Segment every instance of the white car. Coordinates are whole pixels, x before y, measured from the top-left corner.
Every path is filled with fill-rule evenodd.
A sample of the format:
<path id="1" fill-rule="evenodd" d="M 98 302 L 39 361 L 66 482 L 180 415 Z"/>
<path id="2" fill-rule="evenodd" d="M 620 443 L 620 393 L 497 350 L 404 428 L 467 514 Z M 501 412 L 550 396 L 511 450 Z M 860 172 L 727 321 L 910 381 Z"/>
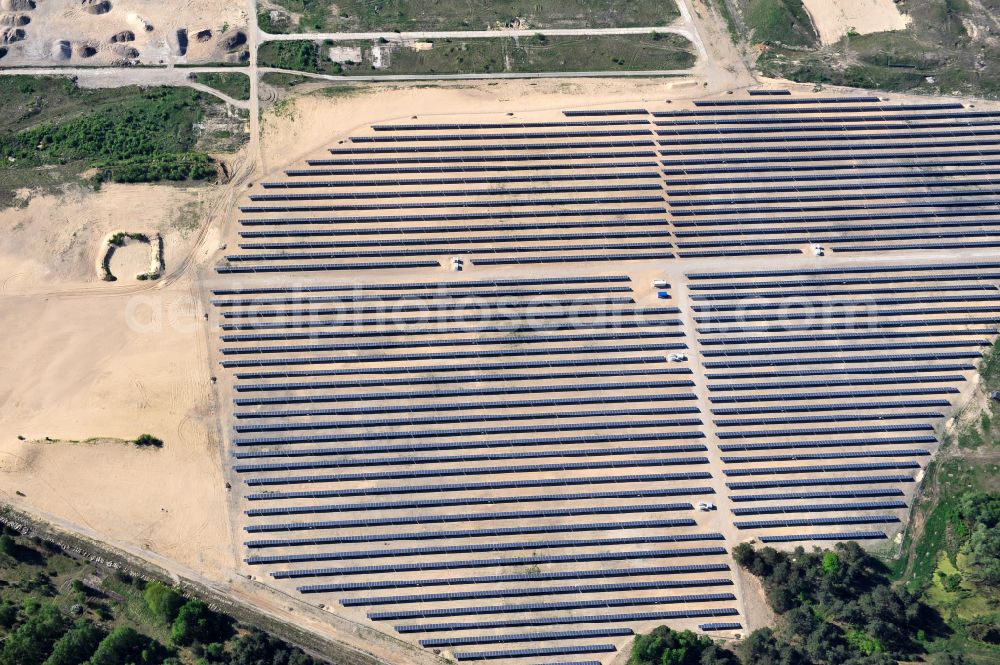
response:
<path id="1" fill-rule="evenodd" d="M 451 259 L 451 266 L 452 270 L 458 272 L 463 270 L 464 266 L 464 260 L 456 257 Z"/>
<path id="2" fill-rule="evenodd" d="M 672 353 L 668 355 L 668 361 L 673 362 L 683 362 L 687 360 L 686 354 L 680 353 Z"/>
<path id="3" fill-rule="evenodd" d="M 815 244 L 811 244 L 811 250 L 814 256 L 820 257 L 825 256 L 825 250 L 822 246 Z"/>
<path id="4" fill-rule="evenodd" d="M 716 508 L 715 504 L 708 502 L 697 502 L 697 508 L 698 510 L 706 512 L 714 510 Z"/>

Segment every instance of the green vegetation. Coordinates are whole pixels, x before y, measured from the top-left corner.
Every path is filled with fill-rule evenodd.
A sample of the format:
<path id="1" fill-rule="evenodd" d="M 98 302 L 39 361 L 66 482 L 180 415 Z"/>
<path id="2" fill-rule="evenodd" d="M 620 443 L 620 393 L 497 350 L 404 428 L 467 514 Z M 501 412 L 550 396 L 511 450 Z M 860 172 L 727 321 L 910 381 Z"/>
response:
<path id="1" fill-rule="evenodd" d="M 362 48 L 364 63 L 333 63 L 316 43 L 306 41 L 294 42 L 268 42 L 259 49 L 259 62 L 263 66 L 334 75 L 445 74 L 515 72 L 638 71 L 686 69 L 694 65 L 695 57 L 687 40 L 675 34 L 654 34 L 650 35 L 619 35 L 548 37 L 541 35 L 517 40 L 510 38 L 437 40 L 430 49 L 416 49 L 357 42 L 341 44 Z M 387 66 L 377 69 L 373 65 L 373 48 L 381 49 Z"/>
<path id="2" fill-rule="evenodd" d="M 5 113 L 0 118 L 0 207 L 14 204 L 17 188 L 55 189 L 72 182 L 96 185 L 103 181 L 126 182 L 148 182 L 164 180 L 202 180 L 216 177 L 216 166 L 206 152 L 201 150 L 201 137 L 195 125 L 220 116 L 231 124 L 240 121 L 228 118 L 223 101 L 187 88 L 148 88 L 80 89 L 70 78 L 13 76 L 0 78 L 0 99 L 4 100 Z"/>
<path id="3" fill-rule="evenodd" d="M 242 73 L 233 73 L 198 73 L 191 76 L 192 80 L 215 89 L 235 100 L 250 100 L 250 80 L 248 76 Z"/>
<path id="4" fill-rule="evenodd" d="M 818 38 L 801 0 L 747 0 L 745 8 L 746 21 L 753 41 L 769 44 L 779 44 L 791 46 L 806 46 L 816 44 Z"/>
<path id="5" fill-rule="evenodd" d="M 136 446 L 145 447 L 151 447 L 162 448 L 164 444 L 162 440 L 149 434 L 141 434 L 134 442 Z"/>
<path id="6" fill-rule="evenodd" d="M 699 636 L 689 631 L 675 631 L 663 625 L 646 634 L 636 636 L 627 665 L 738 665 L 738 661 L 733 653 L 715 644 L 711 638 Z"/>
<path id="7" fill-rule="evenodd" d="M 442 30 L 481 30 L 503 25 L 514 25 L 519 18 L 529 28 L 635 27 L 668 25 L 680 16 L 675 4 L 669 0 L 529 0 L 474 0 L 463 2 L 441 0 L 275 0 L 285 11 L 259 11 L 258 18 L 259 26 L 267 32 L 394 31 Z"/>
<path id="8" fill-rule="evenodd" d="M 145 234 L 137 232 L 133 233 L 117 232 L 108 241 L 109 245 L 120 247 L 124 246 L 126 239 L 129 239 L 145 243 L 149 243 L 149 238 Z"/>
<path id="9" fill-rule="evenodd" d="M 913 20 L 905 30 L 862 35 L 850 34 L 834 45 L 821 50 L 798 48 L 808 42 L 763 39 L 772 46 L 758 59 L 758 67 L 765 75 L 786 77 L 796 81 L 928 94 L 971 95 L 990 98 L 1000 98 L 1000 47 L 984 37 L 993 29 L 997 8 L 996 3 L 971 3 L 964 0 L 901 0 L 895 4 Z M 747 0 L 750 4 L 762 1 L 771 3 L 779 0 Z M 749 11 L 746 22 L 752 23 Z"/>
<path id="10" fill-rule="evenodd" d="M 0 665 L 320 665 L 301 651 L 254 628 L 245 626 L 160 582 L 146 582 L 123 573 L 112 574 L 109 569 L 65 553 L 57 545 L 36 539 L 32 540 L 4 532 L 0 542 Z"/>

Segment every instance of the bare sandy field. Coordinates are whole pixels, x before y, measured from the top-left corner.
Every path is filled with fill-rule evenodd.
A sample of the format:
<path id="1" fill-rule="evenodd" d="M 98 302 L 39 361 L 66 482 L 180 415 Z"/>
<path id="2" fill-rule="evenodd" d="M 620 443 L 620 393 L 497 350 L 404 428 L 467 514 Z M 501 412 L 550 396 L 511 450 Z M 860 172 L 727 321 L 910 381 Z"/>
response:
<path id="1" fill-rule="evenodd" d="M 60 195 L 31 195 L 25 207 L 0 210 L 0 319 L 6 342 L 0 352 L 0 496 L 19 507 L 67 521 L 122 547 L 149 550 L 217 578 L 233 566 L 226 499 L 203 326 L 190 278 L 170 278 L 151 284 L 135 281 L 135 274 L 149 268 L 149 246 L 142 244 L 126 247 L 111 263 L 123 273 L 115 284 L 102 282 L 96 268 L 110 232 L 121 230 L 163 234 L 168 273 L 194 250 L 204 218 L 221 189 L 159 185 L 108 185 L 98 192 L 72 188 Z M 119 440 L 129 440 L 147 432 L 165 441 L 161 450 L 142 450 Z"/>
<path id="2" fill-rule="evenodd" d="M 49 0 L 38 2 L 23 0 L 1 0 L 0 5 L 0 21 L 9 26 L 0 37 L 8 53 L 0 60 L 2 66 L 29 65 L 83 65 L 193 63 L 239 61 L 245 51 L 247 18 L 241 4 L 219 0 L 188 0 L 182 3 L 158 3 L 147 0 Z"/>
<path id="3" fill-rule="evenodd" d="M 131 185 L 110 184 L 95 192 L 82 188 L 70 188 L 60 195 L 25 195 L 29 202 L 23 207 L 0 210 L 0 296 L 49 293 L 57 289 L 86 286 L 104 286 L 94 265 L 104 249 L 104 239 L 108 234 L 118 230 L 151 234 L 157 232 L 164 234 L 165 259 L 168 270 L 186 256 L 197 236 L 200 212 L 205 209 L 214 191 L 208 186 Z M 134 271 L 126 269 L 119 284 L 135 284 Z M 148 265 L 148 255 L 140 251 L 137 259 L 140 269 Z"/>
<path id="4" fill-rule="evenodd" d="M 910 17 L 900 12 L 893 0 L 803 0 L 803 4 L 811 17 L 823 44 L 833 44 L 850 32 L 865 34 L 906 29 L 910 22 Z"/>
<path id="5" fill-rule="evenodd" d="M 105 536 L 108 541 L 150 550 L 216 577 L 232 564 L 217 436 L 213 422 L 209 369 L 188 282 L 181 280 L 169 288 L 133 295 L 67 295 L 42 298 L 0 297 L 0 321 L 7 342 L 0 351 L 0 475 L 0 496 L 17 506 L 54 515 Z M 143 450 L 120 441 L 70 442 L 90 439 L 130 439 L 147 432 L 164 440 L 164 448 Z"/>

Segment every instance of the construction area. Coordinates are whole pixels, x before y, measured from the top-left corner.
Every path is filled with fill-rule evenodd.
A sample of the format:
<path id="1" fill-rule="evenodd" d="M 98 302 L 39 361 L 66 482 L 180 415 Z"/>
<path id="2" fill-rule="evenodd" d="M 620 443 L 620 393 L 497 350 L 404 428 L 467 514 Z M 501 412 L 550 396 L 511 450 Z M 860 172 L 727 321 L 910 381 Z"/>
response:
<path id="1" fill-rule="evenodd" d="M 853 539 L 884 549 L 898 546 L 921 475 L 977 379 L 977 361 L 994 340 L 1000 317 L 1000 263 L 982 257 L 1000 244 L 996 184 L 998 111 L 952 101 L 897 99 L 871 94 L 811 93 L 772 87 L 688 100 L 530 112 L 412 115 L 364 126 L 251 186 L 214 265 L 205 268 L 219 397 L 241 573 L 304 603 L 459 661 L 612 663 L 632 635 L 664 623 L 734 640 L 761 622 L 749 604 L 758 603 L 728 553 L 749 540 L 784 548 Z"/>

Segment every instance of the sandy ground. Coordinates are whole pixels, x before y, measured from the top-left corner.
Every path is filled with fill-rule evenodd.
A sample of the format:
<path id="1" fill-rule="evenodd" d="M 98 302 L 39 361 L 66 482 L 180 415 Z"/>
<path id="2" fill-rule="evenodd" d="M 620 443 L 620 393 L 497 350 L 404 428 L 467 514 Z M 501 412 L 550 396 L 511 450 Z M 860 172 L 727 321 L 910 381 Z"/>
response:
<path id="1" fill-rule="evenodd" d="M 105 236 L 117 230 L 151 234 L 158 231 L 165 235 L 165 259 L 168 269 L 188 253 L 200 221 L 197 215 L 213 194 L 210 186 L 134 185 L 112 185 L 106 185 L 97 193 L 82 188 L 70 187 L 61 195 L 32 195 L 25 191 L 28 202 L 24 207 L 0 210 L 0 296 L 48 293 L 61 288 L 102 285 L 94 264 L 102 252 Z M 148 247 L 135 245 L 122 251 L 122 265 L 129 259 L 125 255 L 136 251 L 140 256 L 137 265 L 141 268 L 148 265 Z M 134 283 L 132 274 L 122 282 Z"/>
<path id="2" fill-rule="evenodd" d="M 181 3 L 157 3 L 146 0 L 117 0 L 102 3 L 96 0 L 49 0 L 35 3 L 35 8 L 20 0 L 4 0 L 0 5 L 0 18 L 9 17 L 21 32 L 6 37 L 8 53 L 0 62 L 3 66 L 61 64 L 106 65 L 136 63 L 151 64 L 237 61 L 245 49 L 247 18 L 240 4 L 221 0 L 187 0 Z"/>
<path id="3" fill-rule="evenodd" d="M 803 4 L 810 15 L 824 45 L 834 43 L 852 31 L 859 34 L 865 34 L 906 29 L 910 22 L 910 17 L 900 12 L 893 0 L 803 0 Z"/>
<path id="4" fill-rule="evenodd" d="M 164 234 L 168 272 L 190 253 L 199 236 L 200 211 L 209 208 L 218 190 L 202 187 L 110 185 L 96 193 L 74 188 L 61 195 L 33 195 L 25 207 L 0 210 L 0 316 L 6 340 L 0 357 L 0 496 L 25 509 L 55 516 L 102 535 L 107 541 L 149 550 L 218 577 L 232 564 L 228 522 L 206 349 L 189 278 L 144 285 L 133 278 L 148 268 L 149 247 L 138 243 L 124 248 L 111 263 L 124 274 L 113 285 L 100 281 L 96 268 L 107 234 L 118 229 Z M 141 433 L 151 433 L 165 441 L 163 450 L 143 450 L 111 439 L 133 439 Z"/>

